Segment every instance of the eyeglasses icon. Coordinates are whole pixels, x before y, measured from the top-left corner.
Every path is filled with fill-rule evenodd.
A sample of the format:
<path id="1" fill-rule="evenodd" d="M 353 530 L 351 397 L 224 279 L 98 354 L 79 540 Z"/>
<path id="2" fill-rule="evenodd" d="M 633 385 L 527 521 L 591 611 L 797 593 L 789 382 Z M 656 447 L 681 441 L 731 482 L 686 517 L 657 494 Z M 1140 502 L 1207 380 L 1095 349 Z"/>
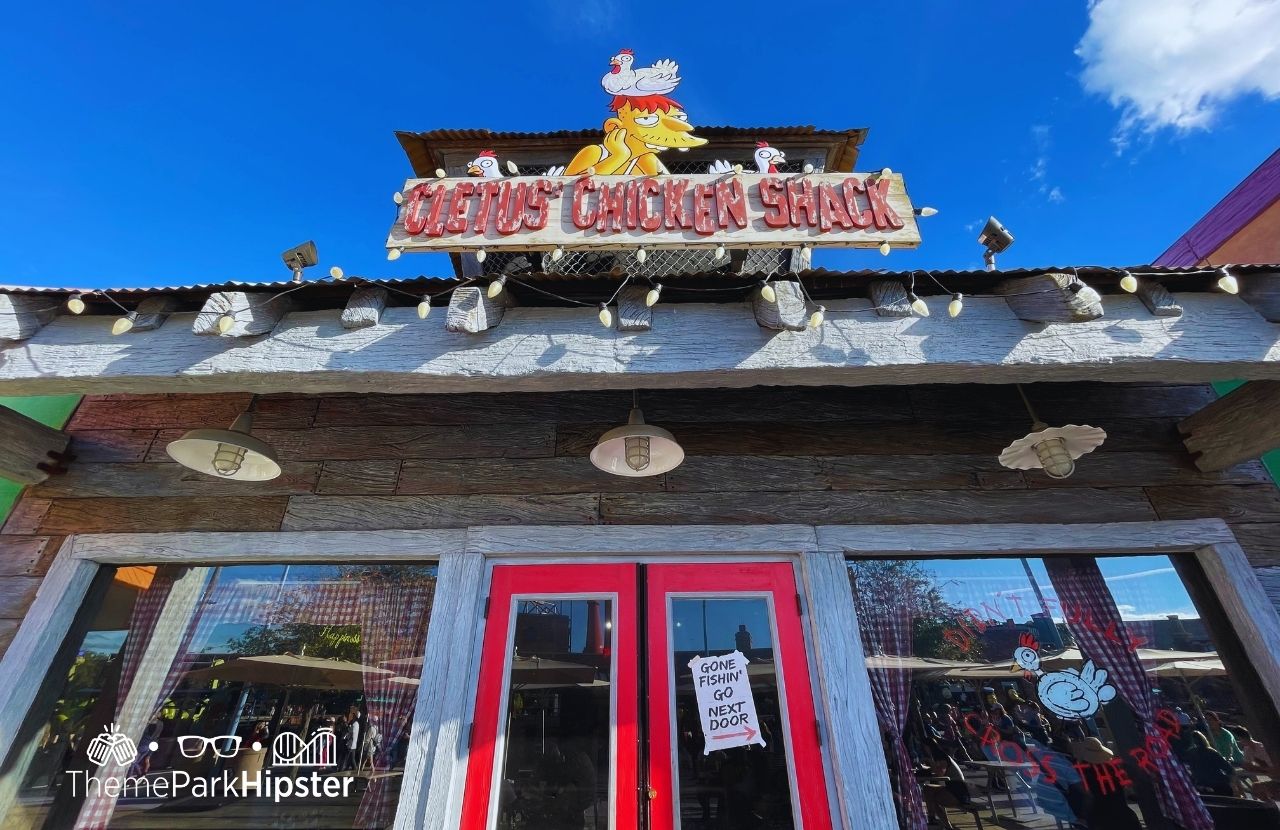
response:
<path id="1" fill-rule="evenodd" d="M 186 735 L 178 738 L 178 745 L 181 753 L 185 758 L 193 759 L 201 757 L 207 747 L 212 749 L 217 757 L 228 758 L 233 757 L 239 750 L 242 737 L 233 735 L 225 735 L 210 737 L 195 735 Z"/>

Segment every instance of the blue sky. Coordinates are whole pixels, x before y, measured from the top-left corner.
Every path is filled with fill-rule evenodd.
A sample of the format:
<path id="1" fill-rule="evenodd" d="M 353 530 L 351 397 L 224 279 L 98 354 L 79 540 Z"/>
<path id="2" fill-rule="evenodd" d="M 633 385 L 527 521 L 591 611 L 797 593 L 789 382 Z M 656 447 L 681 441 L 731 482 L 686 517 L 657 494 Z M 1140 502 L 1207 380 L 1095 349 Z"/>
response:
<path id="1" fill-rule="evenodd" d="M 600 78 L 617 49 L 632 47 L 642 65 L 667 56 L 680 62 L 684 81 L 677 92 L 695 124 L 870 127 L 859 168 L 901 170 L 915 201 L 939 207 L 917 252 L 817 252 L 817 263 L 831 267 L 971 267 L 981 264 L 975 234 L 988 214 L 996 214 L 1018 238 L 1002 265 L 1125 264 L 1151 260 L 1275 149 L 1280 132 L 1280 4 L 1258 0 L 1115 0 L 1045 3 L 832 4 L 819 14 L 773 2 L 663 6 L 602 0 L 484 4 L 227 3 L 216 6 L 147 2 L 10 4 L 0 47 L 0 283 L 100 286 L 284 278 L 279 252 L 309 237 L 318 242 L 322 263 L 371 277 L 449 273 L 443 255 L 414 255 L 387 263 L 383 243 L 394 214 L 389 196 L 411 171 L 391 132 L 449 127 L 537 130 L 596 127 L 606 114 Z"/>

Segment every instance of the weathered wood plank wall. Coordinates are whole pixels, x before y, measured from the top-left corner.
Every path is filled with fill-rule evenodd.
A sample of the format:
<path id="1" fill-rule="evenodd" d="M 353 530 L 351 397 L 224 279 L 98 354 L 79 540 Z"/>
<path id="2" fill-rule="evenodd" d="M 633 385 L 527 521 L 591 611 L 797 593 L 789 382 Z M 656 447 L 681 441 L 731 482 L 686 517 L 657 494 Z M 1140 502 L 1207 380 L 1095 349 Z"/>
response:
<path id="1" fill-rule="evenodd" d="M 206 478 L 169 462 L 163 446 L 189 428 L 226 425 L 250 402 L 247 394 L 87 397 L 68 426 L 76 459 L 69 471 L 27 491 L 0 533 L 0 643 L 6 646 L 63 536 L 78 532 L 210 531 L 429 528 L 530 523 L 575 524 L 1100 522 L 1221 517 L 1231 524 L 1276 601 L 1280 602 L 1280 493 L 1259 462 L 1248 462 L 1219 473 L 1200 472 L 1182 445 L 1175 423 L 1216 398 L 1209 387 L 1088 384 L 1029 386 L 1032 401 L 1048 423 L 1090 423 L 1108 429 L 1109 441 L 1064 482 L 1004 469 L 995 461 L 1000 449 L 1030 427 L 1012 386 L 942 386 L 663 391 L 641 396 L 647 420 L 672 430 L 688 451 L 687 463 L 663 477 L 620 479 L 596 471 L 584 457 L 600 433 L 626 419 L 631 395 L 615 392 L 479 395 L 260 397 L 254 433 L 277 447 L 286 472 L 276 481 L 249 485 Z"/>

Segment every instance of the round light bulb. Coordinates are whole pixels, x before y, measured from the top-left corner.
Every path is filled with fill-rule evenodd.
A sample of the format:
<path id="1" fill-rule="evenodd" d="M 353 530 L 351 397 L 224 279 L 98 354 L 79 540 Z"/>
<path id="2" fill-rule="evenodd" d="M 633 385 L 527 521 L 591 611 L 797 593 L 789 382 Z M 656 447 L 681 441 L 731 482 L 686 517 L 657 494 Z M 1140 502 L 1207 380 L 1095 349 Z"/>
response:
<path id="1" fill-rule="evenodd" d="M 911 295 L 911 299 L 910 306 L 912 311 L 917 315 L 923 317 L 930 317 L 930 310 L 926 303 L 919 296 Z"/>
<path id="2" fill-rule="evenodd" d="M 1131 274 L 1126 273 L 1121 279 L 1119 283 L 1122 290 L 1129 293 L 1135 293 L 1138 288 L 1138 280 Z"/>
<path id="3" fill-rule="evenodd" d="M 648 468 L 651 462 L 651 439 L 647 436 L 633 436 L 624 438 L 624 452 L 626 463 L 632 470 L 639 472 Z"/>
<path id="4" fill-rule="evenodd" d="M 948 313 L 951 318 L 955 318 L 959 316 L 963 309 L 963 295 L 959 293 L 956 293 L 948 305 Z"/>
<path id="5" fill-rule="evenodd" d="M 1224 272 L 1223 276 L 1217 281 L 1217 287 L 1229 294 L 1238 294 L 1239 290 L 1239 285 L 1237 279 L 1229 274 Z"/>
<path id="6" fill-rule="evenodd" d="M 417 314 L 420 319 L 426 319 L 430 313 L 431 307 L 429 299 L 424 297 L 417 306 Z"/>
<path id="7" fill-rule="evenodd" d="M 341 268 L 336 265 L 329 270 L 329 276 L 335 280 L 341 281 L 345 278 L 345 274 Z"/>
<path id="8" fill-rule="evenodd" d="M 133 321 L 127 316 L 122 316 L 113 323 L 111 331 L 113 335 L 121 335 L 131 330 L 134 326 Z"/>
<path id="9" fill-rule="evenodd" d="M 587 176 L 596 176 L 596 168 L 592 165 L 587 168 L 585 172 Z"/>
<path id="10" fill-rule="evenodd" d="M 939 212 L 936 208 L 927 206 L 917 209 L 916 213 L 922 217 L 930 217 L 935 215 Z"/>
<path id="11" fill-rule="evenodd" d="M 880 173 L 881 177 L 887 177 L 891 176 L 893 171 L 888 167 L 883 167 Z"/>
<path id="12" fill-rule="evenodd" d="M 718 245 L 715 250 L 714 255 L 715 259 L 720 260 L 724 258 L 726 254 L 726 248 L 722 245 Z"/>
<path id="13" fill-rule="evenodd" d="M 805 163 L 802 169 L 804 174 L 810 174 L 814 172 L 814 166 L 810 163 Z"/>
<path id="14" fill-rule="evenodd" d="M 558 247 L 553 250 L 551 257 L 552 261 L 557 262 L 561 260 L 564 256 L 564 250 L 562 247 Z"/>
<path id="15" fill-rule="evenodd" d="M 240 471 L 247 454 L 247 448 L 231 444 L 219 443 L 216 448 L 212 462 L 212 467 L 219 476 L 231 476 Z"/>
<path id="16" fill-rule="evenodd" d="M 475 252 L 475 256 L 477 263 L 483 263 L 487 257 L 487 255 L 484 249 L 480 249 Z"/>
<path id="17" fill-rule="evenodd" d="M 1072 475 L 1075 469 L 1075 463 L 1066 447 L 1065 439 L 1058 437 L 1046 440 L 1034 445 L 1035 452 L 1046 474 L 1052 478 L 1059 479 L 1064 479 Z"/>
<path id="18" fill-rule="evenodd" d="M 398 191 L 393 194 L 393 202 L 398 205 L 402 204 L 404 200 L 403 192 Z"/>
<path id="19" fill-rule="evenodd" d="M 513 176 L 518 176 L 519 172 L 518 168 L 512 160 L 507 160 L 506 165 L 508 172 Z"/>
<path id="20" fill-rule="evenodd" d="M 497 298 L 503 291 L 505 286 L 506 277 L 502 276 L 490 283 L 487 288 L 486 295 L 491 299 Z"/>
<path id="21" fill-rule="evenodd" d="M 87 306 L 79 294 L 75 294 L 69 299 L 66 304 L 69 311 L 73 314 L 79 315 L 84 311 Z"/>
<path id="22" fill-rule="evenodd" d="M 235 321 L 233 316 L 229 313 L 224 313 L 218 318 L 217 327 L 219 333 L 224 334 L 228 333 L 234 325 Z"/>
<path id="23" fill-rule="evenodd" d="M 645 299 L 645 305 L 648 307 L 652 307 L 658 303 L 659 301 L 662 290 L 662 284 L 655 284 L 655 286 L 647 292 Z"/>
<path id="24" fill-rule="evenodd" d="M 735 175 L 742 175 L 744 168 L 742 164 L 738 163 L 733 165 L 733 171 Z"/>
<path id="25" fill-rule="evenodd" d="M 448 176 L 445 170 L 441 168 L 436 168 L 434 172 L 437 178 L 444 178 Z"/>
<path id="26" fill-rule="evenodd" d="M 891 251 L 891 247 L 890 243 L 886 241 L 882 243 L 879 247 L 879 252 L 884 256 L 888 256 Z"/>
<path id="27" fill-rule="evenodd" d="M 642 264 L 646 261 L 647 257 L 647 251 L 642 247 L 637 249 L 635 256 L 636 260 L 638 264 Z"/>
<path id="28" fill-rule="evenodd" d="M 611 328 L 613 323 L 612 315 L 607 305 L 601 303 L 598 318 L 602 326 L 607 328 Z"/>
<path id="29" fill-rule="evenodd" d="M 403 252 L 403 248 L 393 248 L 388 250 L 387 257 L 388 261 L 394 261 L 399 259 Z"/>
<path id="30" fill-rule="evenodd" d="M 825 319 L 825 307 L 820 305 L 810 316 L 808 324 L 810 328 L 816 329 L 822 326 Z"/>
<path id="31" fill-rule="evenodd" d="M 761 296 L 766 302 L 775 303 L 777 299 L 776 292 L 773 286 L 767 283 L 763 283 L 760 289 Z"/>

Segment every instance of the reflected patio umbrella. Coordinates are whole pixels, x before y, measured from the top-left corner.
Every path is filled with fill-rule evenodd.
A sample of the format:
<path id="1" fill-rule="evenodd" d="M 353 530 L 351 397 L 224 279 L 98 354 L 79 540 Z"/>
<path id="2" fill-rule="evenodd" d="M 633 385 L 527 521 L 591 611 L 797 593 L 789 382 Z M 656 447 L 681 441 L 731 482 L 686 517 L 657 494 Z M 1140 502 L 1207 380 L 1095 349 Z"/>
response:
<path id="1" fill-rule="evenodd" d="M 989 679 L 1009 677 L 1022 671 L 1012 669 L 1012 657 L 1007 660 L 947 671 L 946 677 L 954 679 Z M 1140 648 L 1135 651 L 1141 663 L 1162 663 L 1185 660 L 1201 660 L 1217 657 L 1217 652 L 1197 652 Z M 1079 648 L 1069 648 L 1057 654 L 1050 655 L 1042 654 L 1040 661 L 1041 668 L 1047 671 L 1069 667 L 1077 667 L 1086 659 Z"/>
<path id="2" fill-rule="evenodd" d="M 591 685 L 595 681 L 598 669 L 593 663 L 580 663 L 546 658 L 517 656 L 513 659 L 511 667 L 511 686 L 517 688 L 533 688 L 539 686 L 546 688 L 576 685 Z M 382 661 L 379 665 L 395 672 L 408 673 L 420 673 L 424 658 L 419 657 Z M 410 677 L 393 678 L 391 682 L 404 683 L 411 681 Z"/>
<path id="3" fill-rule="evenodd" d="M 220 664 L 188 672 L 184 677 L 189 680 L 220 680 L 324 690 L 363 691 L 365 675 L 394 674 L 389 670 L 336 659 L 309 657 L 287 654 L 239 657 Z"/>
<path id="4" fill-rule="evenodd" d="M 962 669 L 967 668 L 978 668 L 984 664 L 967 661 L 961 661 L 938 658 L 891 655 L 873 655 L 865 658 L 867 668 L 921 671 Z"/>
<path id="5" fill-rule="evenodd" d="M 1197 678 L 1213 676 L 1223 676 L 1228 673 L 1220 659 L 1201 659 L 1199 660 L 1177 660 L 1157 665 L 1147 669 L 1148 673 L 1161 677 L 1168 677 Z"/>

